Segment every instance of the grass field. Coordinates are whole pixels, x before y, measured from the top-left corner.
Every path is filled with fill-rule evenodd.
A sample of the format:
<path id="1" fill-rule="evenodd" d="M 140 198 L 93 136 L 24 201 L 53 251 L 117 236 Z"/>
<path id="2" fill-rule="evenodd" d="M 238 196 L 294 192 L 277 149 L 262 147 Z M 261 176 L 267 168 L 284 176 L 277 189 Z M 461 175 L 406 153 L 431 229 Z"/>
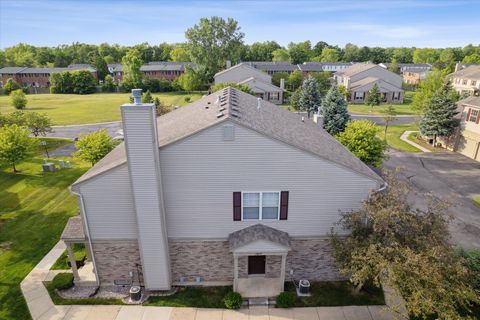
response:
<path id="1" fill-rule="evenodd" d="M 420 150 L 400 139 L 400 137 L 405 131 L 409 130 L 411 131 L 418 130 L 418 126 L 415 124 L 402 124 L 400 125 L 389 125 L 387 132 L 387 142 L 389 146 L 395 149 L 408 152 L 420 152 Z M 383 126 L 379 126 L 379 133 L 376 135 L 382 139 L 385 139 L 384 131 L 385 127 Z"/>
<path id="2" fill-rule="evenodd" d="M 385 114 L 385 111 L 389 104 L 382 104 L 378 106 L 373 107 L 373 108 L 365 104 L 349 104 L 348 108 L 349 112 L 354 113 L 360 114 L 383 115 Z M 391 104 L 395 109 L 398 115 L 419 115 L 419 111 L 411 109 L 411 104 L 414 92 L 410 91 L 405 92 L 404 104 Z"/>
<path id="3" fill-rule="evenodd" d="M 96 94 L 85 95 L 65 94 L 47 94 L 27 95 L 28 102 L 26 111 L 33 111 L 45 113 L 50 117 L 55 125 L 63 125 L 93 123 L 113 121 L 120 120 L 120 105 L 129 102 L 130 93 L 100 93 Z M 185 101 L 185 97 L 190 97 L 190 101 L 193 102 L 201 97 L 202 93 L 194 93 L 188 94 L 184 93 L 173 92 L 169 93 L 163 93 L 153 94 L 154 97 L 158 97 L 163 104 L 170 105 L 177 105 L 182 106 L 189 103 Z M 8 113 L 15 110 L 10 103 L 10 98 L 7 96 L 0 96 L 0 113 Z"/>
<path id="4" fill-rule="evenodd" d="M 70 159 L 73 168 L 46 174 L 42 173 L 41 166 L 44 155 L 38 150 L 37 155 L 30 159 L 21 163 L 16 167 L 23 172 L 13 174 L 11 167 L 0 167 L 0 319 L 31 319 L 20 288 L 19 284 L 30 271 L 57 242 L 66 222 L 70 216 L 77 214 L 78 208 L 76 199 L 68 190 L 68 186 L 87 170 L 90 166 L 75 159 Z M 49 144 L 52 148 L 66 143 L 69 141 L 49 139 Z"/>

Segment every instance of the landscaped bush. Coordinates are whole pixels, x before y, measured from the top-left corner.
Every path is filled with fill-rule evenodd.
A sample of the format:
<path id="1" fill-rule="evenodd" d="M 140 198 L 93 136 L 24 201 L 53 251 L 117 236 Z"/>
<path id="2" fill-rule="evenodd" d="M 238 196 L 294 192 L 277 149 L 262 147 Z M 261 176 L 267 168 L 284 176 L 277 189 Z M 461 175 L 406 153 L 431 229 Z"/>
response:
<path id="1" fill-rule="evenodd" d="M 239 309 L 241 306 L 243 301 L 242 296 L 238 293 L 233 291 L 226 294 L 223 300 L 224 300 L 225 307 L 229 309 Z"/>
<path id="2" fill-rule="evenodd" d="M 26 106 L 28 101 L 27 100 L 25 93 L 20 89 L 19 89 L 12 91 L 10 94 L 11 102 L 15 109 L 20 110 L 24 109 Z"/>
<path id="3" fill-rule="evenodd" d="M 276 306 L 280 308 L 290 308 L 294 306 L 295 304 L 296 297 L 295 293 L 286 291 L 279 294 L 276 299 Z"/>
<path id="4" fill-rule="evenodd" d="M 52 281 L 52 284 L 55 289 L 61 290 L 71 288 L 73 285 L 74 278 L 72 273 L 60 273 L 56 275 Z"/>
<path id="5" fill-rule="evenodd" d="M 468 269 L 469 269 L 470 273 L 470 282 L 475 290 L 480 293 L 480 250 L 476 249 L 478 250 L 463 250 L 459 253 L 465 260 L 465 264 Z"/>

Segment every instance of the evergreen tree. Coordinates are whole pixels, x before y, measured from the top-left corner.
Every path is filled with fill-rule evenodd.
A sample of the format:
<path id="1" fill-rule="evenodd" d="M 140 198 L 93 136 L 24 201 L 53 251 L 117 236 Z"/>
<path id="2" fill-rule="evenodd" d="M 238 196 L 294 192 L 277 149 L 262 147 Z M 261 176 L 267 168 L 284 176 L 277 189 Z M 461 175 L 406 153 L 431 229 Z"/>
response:
<path id="1" fill-rule="evenodd" d="M 304 80 L 301 87 L 299 92 L 299 96 L 298 105 L 300 110 L 307 112 L 308 117 L 310 118 L 310 114 L 317 111 L 321 104 L 321 97 L 317 82 L 315 78 L 310 76 Z"/>
<path id="2" fill-rule="evenodd" d="M 154 103 L 154 100 L 150 91 L 148 89 L 145 94 L 142 95 L 142 103 Z"/>
<path id="3" fill-rule="evenodd" d="M 335 135 L 339 133 L 344 131 L 347 123 L 351 119 L 348 113 L 347 104 L 344 97 L 335 84 L 330 89 L 321 104 L 320 112 L 323 117 L 323 128 L 332 135 Z"/>
<path id="4" fill-rule="evenodd" d="M 426 105 L 425 112 L 420 122 L 420 130 L 422 135 L 426 136 L 433 137 L 433 145 L 436 146 L 436 141 L 437 137 L 445 137 L 452 134 L 460 122 L 454 117 L 459 113 L 455 110 L 457 109 L 456 102 L 452 97 L 450 93 L 450 87 L 447 83 L 444 87 L 434 93 Z"/>
<path id="5" fill-rule="evenodd" d="M 371 90 L 369 91 L 365 100 L 366 104 L 368 104 L 373 110 L 373 106 L 377 106 L 381 104 L 381 102 L 382 98 L 381 93 L 376 83 L 375 83 Z"/>

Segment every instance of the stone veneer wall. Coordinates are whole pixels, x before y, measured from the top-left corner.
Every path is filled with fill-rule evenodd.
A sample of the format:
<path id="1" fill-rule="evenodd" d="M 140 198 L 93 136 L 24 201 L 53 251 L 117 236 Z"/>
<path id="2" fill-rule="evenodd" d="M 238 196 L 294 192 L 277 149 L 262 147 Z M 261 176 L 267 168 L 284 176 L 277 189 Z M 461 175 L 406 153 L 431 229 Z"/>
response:
<path id="1" fill-rule="evenodd" d="M 172 277 L 172 282 L 179 282 L 181 277 L 186 277 L 186 281 L 190 282 L 195 281 L 197 276 L 203 277 L 204 281 L 233 281 L 233 274 L 234 270 L 233 261 L 233 255 L 230 251 L 228 241 L 181 241 L 169 240 Z"/>
<path id="2" fill-rule="evenodd" d="M 248 278 L 248 256 L 239 256 L 238 259 L 238 278 Z"/>
<path id="3" fill-rule="evenodd" d="M 276 255 L 267 255 L 266 258 L 266 272 L 265 276 L 268 278 L 276 278 L 280 277 L 282 256 Z"/>
<path id="4" fill-rule="evenodd" d="M 140 276 L 140 281 L 143 282 L 141 273 L 142 271 L 139 249 L 137 240 L 113 240 L 109 241 L 93 241 L 93 249 L 97 271 L 101 285 L 113 285 L 114 280 L 131 280 L 129 272 L 137 273 L 137 263 Z M 137 281 L 137 277 L 134 277 L 133 281 Z"/>
<path id="5" fill-rule="evenodd" d="M 294 273 L 293 277 L 297 280 L 302 279 L 307 279 L 311 281 L 327 281 L 344 280 L 347 278 L 339 273 L 339 269 L 333 257 L 333 249 L 331 246 L 329 239 L 319 239 L 297 240 L 291 239 L 291 251 L 287 254 L 286 269 L 286 280 L 288 279 L 290 270 L 293 269 Z"/>

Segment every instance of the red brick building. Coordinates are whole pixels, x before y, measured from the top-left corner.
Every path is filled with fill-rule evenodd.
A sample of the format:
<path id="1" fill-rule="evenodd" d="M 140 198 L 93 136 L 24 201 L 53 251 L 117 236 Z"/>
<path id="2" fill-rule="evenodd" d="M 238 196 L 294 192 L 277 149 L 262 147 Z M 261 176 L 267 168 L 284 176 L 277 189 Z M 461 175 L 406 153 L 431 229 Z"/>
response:
<path id="1" fill-rule="evenodd" d="M 94 76 L 98 82 L 97 72 L 92 66 L 85 64 L 73 64 L 65 68 L 41 68 L 19 67 L 6 67 L 0 69 L 0 87 L 3 87 L 9 78 L 13 79 L 19 84 L 24 87 L 49 87 L 50 83 L 49 78 L 52 73 L 59 72 L 81 70 L 87 70 L 91 72 Z"/>
<path id="2" fill-rule="evenodd" d="M 159 61 L 150 62 L 140 68 L 145 78 L 173 81 L 185 72 L 186 68 L 189 66 L 194 67 L 194 64 L 190 62 L 181 62 Z M 120 64 L 109 64 L 108 67 L 109 70 L 116 83 L 120 83 L 123 78 L 123 66 Z"/>

